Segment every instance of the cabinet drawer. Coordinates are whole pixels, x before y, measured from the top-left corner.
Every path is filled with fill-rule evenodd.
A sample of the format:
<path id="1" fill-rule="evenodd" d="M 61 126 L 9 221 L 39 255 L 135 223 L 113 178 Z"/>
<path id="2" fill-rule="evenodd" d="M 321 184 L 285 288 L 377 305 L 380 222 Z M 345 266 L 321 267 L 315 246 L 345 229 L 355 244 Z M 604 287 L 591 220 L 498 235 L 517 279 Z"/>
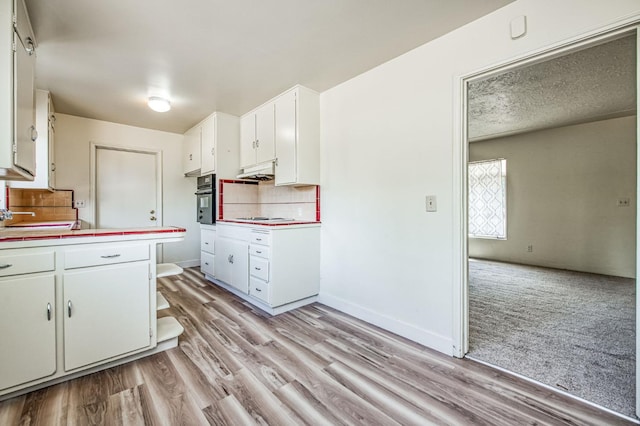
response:
<path id="1" fill-rule="evenodd" d="M 91 246 L 65 250 L 64 255 L 64 265 L 65 269 L 69 269 L 128 262 L 146 260 L 150 259 L 149 250 L 149 245 L 145 244 L 130 245 L 114 244 L 101 244 L 99 245 Z"/>
<path id="2" fill-rule="evenodd" d="M 34 252 L 28 249 L 23 250 L 11 250 L 0 252 L 0 276 L 7 276 L 31 273 L 39 272 L 52 271 L 55 269 L 55 254 L 53 251 L 39 252 Z"/>
<path id="3" fill-rule="evenodd" d="M 250 247 L 249 251 L 250 255 L 269 259 L 269 247 L 259 245 L 251 244 Z"/>
<path id="4" fill-rule="evenodd" d="M 202 253 L 201 251 L 201 272 L 207 274 L 211 276 L 214 276 L 214 263 L 215 259 L 214 255 L 203 251 Z"/>
<path id="5" fill-rule="evenodd" d="M 215 254 L 214 246 L 215 231 L 209 230 L 201 230 L 201 250 L 208 253 Z"/>
<path id="6" fill-rule="evenodd" d="M 267 259 L 251 256 L 250 259 L 250 274 L 255 277 L 259 278 L 265 281 L 269 281 L 269 262 Z"/>
<path id="7" fill-rule="evenodd" d="M 250 236 L 250 243 L 253 244 L 266 245 L 270 245 L 270 234 L 268 233 L 262 233 L 252 232 Z"/>
<path id="8" fill-rule="evenodd" d="M 269 303 L 268 284 L 261 280 L 251 276 L 250 285 L 250 289 L 249 293 L 250 295 L 267 303 Z"/>

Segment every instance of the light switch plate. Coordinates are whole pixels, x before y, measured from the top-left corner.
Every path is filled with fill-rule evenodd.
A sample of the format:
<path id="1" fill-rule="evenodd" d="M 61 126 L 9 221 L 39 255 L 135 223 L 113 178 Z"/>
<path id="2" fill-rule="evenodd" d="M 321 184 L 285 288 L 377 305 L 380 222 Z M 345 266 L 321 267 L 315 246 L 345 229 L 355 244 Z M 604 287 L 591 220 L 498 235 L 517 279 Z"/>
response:
<path id="1" fill-rule="evenodd" d="M 429 212 L 436 212 L 437 210 L 437 200 L 435 195 L 430 195 L 426 196 L 426 211 Z"/>

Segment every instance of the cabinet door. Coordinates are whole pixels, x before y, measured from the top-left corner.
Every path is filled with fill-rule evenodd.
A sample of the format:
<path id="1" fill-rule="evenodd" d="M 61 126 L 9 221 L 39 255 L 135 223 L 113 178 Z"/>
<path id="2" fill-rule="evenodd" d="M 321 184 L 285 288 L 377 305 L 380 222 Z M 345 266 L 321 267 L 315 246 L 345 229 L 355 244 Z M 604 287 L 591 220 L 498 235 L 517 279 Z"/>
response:
<path id="1" fill-rule="evenodd" d="M 150 346 L 150 274 L 148 261 L 103 267 L 87 268 L 71 272 L 66 272 L 63 277 L 64 341 L 64 363 L 66 372 L 74 369 Z"/>
<path id="2" fill-rule="evenodd" d="M 297 158 L 296 154 L 297 144 L 296 111 L 296 105 L 297 99 L 295 91 L 290 91 L 277 99 L 275 103 L 275 146 L 277 159 L 275 177 L 275 185 L 291 184 L 297 182 Z"/>
<path id="3" fill-rule="evenodd" d="M 186 175 L 192 173 L 200 168 L 201 156 L 201 128 L 198 126 L 190 129 L 184 134 L 183 147 L 183 171 Z"/>
<path id="4" fill-rule="evenodd" d="M 201 126 L 201 175 L 216 173 L 216 124 L 215 115 L 206 119 Z"/>
<path id="5" fill-rule="evenodd" d="M 214 263 L 215 277 L 220 280 L 236 288 L 244 293 L 248 293 L 248 243 L 242 241 L 225 238 L 216 238 L 216 253 Z"/>
<path id="6" fill-rule="evenodd" d="M 248 167 L 256 164 L 255 139 L 256 141 L 255 124 L 256 117 L 253 113 L 242 117 L 240 121 L 240 167 Z"/>
<path id="7" fill-rule="evenodd" d="M 32 41 L 27 36 L 23 41 L 14 33 L 16 45 L 14 56 L 15 126 L 15 143 L 14 164 L 32 175 L 35 175 L 35 142 L 36 138 L 35 117 L 35 53 Z M 18 4 L 23 3 L 18 0 Z"/>
<path id="8" fill-rule="evenodd" d="M 256 164 L 274 160 L 275 156 L 274 104 L 271 103 L 262 107 L 256 111 Z"/>
<path id="9" fill-rule="evenodd" d="M 55 322 L 55 278 L 54 274 L 0 281 L 0 335 L 2 339 L 0 346 L 0 390 L 48 376 L 56 372 L 56 345 Z"/>

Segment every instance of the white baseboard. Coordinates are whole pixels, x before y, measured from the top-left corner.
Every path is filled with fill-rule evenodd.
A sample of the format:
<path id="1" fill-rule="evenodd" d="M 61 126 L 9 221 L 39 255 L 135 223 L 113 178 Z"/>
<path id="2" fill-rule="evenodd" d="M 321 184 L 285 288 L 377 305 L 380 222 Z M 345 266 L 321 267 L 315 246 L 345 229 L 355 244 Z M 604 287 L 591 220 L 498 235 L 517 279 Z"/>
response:
<path id="1" fill-rule="evenodd" d="M 318 302 L 372 324 L 433 349 L 448 355 L 452 355 L 453 342 L 451 338 L 446 337 L 398 320 L 345 300 L 322 292 L 318 295 Z"/>
<path id="2" fill-rule="evenodd" d="M 200 266 L 200 259 L 192 259 L 194 260 L 189 260 L 177 262 L 173 262 L 177 265 L 183 268 L 194 267 Z"/>

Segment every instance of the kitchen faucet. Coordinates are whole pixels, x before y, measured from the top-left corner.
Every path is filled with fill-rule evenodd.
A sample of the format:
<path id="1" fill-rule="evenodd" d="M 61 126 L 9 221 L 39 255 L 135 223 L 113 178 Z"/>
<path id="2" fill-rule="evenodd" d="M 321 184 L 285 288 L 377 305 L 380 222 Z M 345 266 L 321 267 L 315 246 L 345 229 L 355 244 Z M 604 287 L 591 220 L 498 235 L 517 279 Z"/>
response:
<path id="1" fill-rule="evenodd" d="M 8 209 L 0 209 L 0 221 L 8 220 L 13 218 L 13 215 L 27 215 L 36 216 L 35 212 L 13 212 Z"/>

